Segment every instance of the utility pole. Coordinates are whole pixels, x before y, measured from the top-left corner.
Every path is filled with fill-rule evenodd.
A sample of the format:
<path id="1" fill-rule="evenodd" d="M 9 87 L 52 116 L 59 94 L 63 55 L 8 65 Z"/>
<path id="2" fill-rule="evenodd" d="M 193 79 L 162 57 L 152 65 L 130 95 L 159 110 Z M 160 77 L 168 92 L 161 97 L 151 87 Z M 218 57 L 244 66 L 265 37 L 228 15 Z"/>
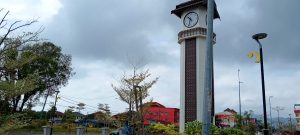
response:
<path id="1" fill-rule="evenodd" d="M 211 117 L 212 115 L 211 122 L 213 124 L 215 124 L 215 96 L 214 92 L 215 94 L 214 87 L 214 65 L 212 65 L 212 90 L 211 105 Z"/>
<path id="2" fill-rule="evenodd" d="M 44 109 L 49 95 L 50 94 L 50 90 L 48 90 L 47 95 L 46 95 L 44 103 L 41 111 L 40 118 L 41 120 L 43 117 Z"/>
<path id="3" fill-rule="evenodd" d="M 277 107 L 273 108 L 276 112 L 277 110 L 278 116 L 278 120 L 277 118 L 278 122 L 278 130 L 280 134 L 280 126 L 281 126 L 279 118 L 279 114 L 281 110 L 285 110 L 284 109 L 283 107 L 275 106 Z"/>
<path id="4" fill-rule="evenodd" d="M 54 112 L 51 117 L 51 124 L 50 135 L 52 135 L 53 128 L 54 118 L 53 118 L 55 114 L 56 110 L 56 104 L 57 100 L 58 96 L 57 98 L 59 91 L 55 91 L 56 93 L 55 101 L 54 106 Z"/>
<path id="5" fill-rule="evenodd" d="M 240 69 L 238 69 L 238 77 L 239 91 L 239 114 L 242 118 L 241 109 L 241 95 L 240 88 L 240 84 L 244 82 L 241 82 L 240 80 L 240 76 L 239 75 Z"/>
<path id="6" fill-rule="evenodd" d="M 293 132 L 292 121 L 291 114 L 289 114 L 289 118 L 290 126 L 290 131 L 293 135 L 294 133 Z"/>
<path id="7" fill-rule="evenodd" d="M 210 134 L 211 118 L 211 107 L 212 85 L 212 75 L 213 55 L 213 41 L 213 29 L 214 9 L 214 0 L 207 0 L 207 28 L 206 43 L 207 47 L 205 61 L 205 84 L 204 93 L 203 112 L 203 118 L 202 135 L 208 135 Z"/>
<path id="8" fill-rule="evenodd" d="M 272 111 L 271 107 L 272 109 L 271 102 L 271 98 L 274 96 L 269 96 L 269 100 L 270 112 L 270 127 L 271 125 L 270 130 L 271 135 L 273 132 L 273 126 L 272 115 Z"/>

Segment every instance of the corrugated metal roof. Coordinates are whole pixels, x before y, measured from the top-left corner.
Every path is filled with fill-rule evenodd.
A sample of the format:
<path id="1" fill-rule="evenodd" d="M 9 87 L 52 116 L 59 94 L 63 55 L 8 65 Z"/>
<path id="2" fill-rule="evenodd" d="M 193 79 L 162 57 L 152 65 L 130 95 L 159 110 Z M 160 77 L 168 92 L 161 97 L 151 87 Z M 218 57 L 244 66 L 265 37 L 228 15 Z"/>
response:
<path id="1" fill-rule="evenodd" d="M 171 14 L 174 14 L 180 18 L 181 17 L 183 12 L 187 9 L 192 8 L 196 8 L 194 7 L 200 6 L 207 7 L 207 0 L 191 0 L 180 4 L 175 7 L 177 8 L 173 10 L 172 9 Z M 220 18 L 220 16 L 218 12 L 216 3 L 215 2 L 214 11 L 214 19 L 219 18 Z"/>

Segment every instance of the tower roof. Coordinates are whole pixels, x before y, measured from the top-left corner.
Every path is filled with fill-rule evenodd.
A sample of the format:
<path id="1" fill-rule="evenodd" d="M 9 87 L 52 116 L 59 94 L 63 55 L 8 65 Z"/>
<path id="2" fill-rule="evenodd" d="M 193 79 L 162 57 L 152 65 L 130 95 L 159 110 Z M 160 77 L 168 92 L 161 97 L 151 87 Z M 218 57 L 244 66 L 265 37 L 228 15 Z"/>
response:
<path id="1" fill-rule="evenodd" d="M 183 12 L 187 9 L 191 8 L 195 8 L 199 6 L 202 6 L 207 7 L 207 0 L 189 0 L 189 1 L 182 3 L 176 6 L 176 9 L 173 10 L 172 9 L 171 14 L 174 14 L 180 18 L 181 17 Z M 213 4 L 215 4 L 214 9 L 214 19 L 219 18 L 220 18 L 220 16 L 218 12 L 216 3 Z"/>
<path id="2" fill-rule="evenodd" d="M 224 112 L 228 112 L 236 114 L 238 113 L 233 109 L 230 109 L 228 108 L 224 110 Z"/>

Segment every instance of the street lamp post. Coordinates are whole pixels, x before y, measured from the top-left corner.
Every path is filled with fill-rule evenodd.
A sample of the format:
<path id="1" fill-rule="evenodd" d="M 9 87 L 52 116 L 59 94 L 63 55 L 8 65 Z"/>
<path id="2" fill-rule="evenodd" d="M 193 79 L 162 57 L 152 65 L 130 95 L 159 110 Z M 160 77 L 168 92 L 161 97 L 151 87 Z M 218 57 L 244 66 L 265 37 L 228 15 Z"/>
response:
<path id="1" fill-rule="evenodd" d="M 289 113 L 289 117 L 290 127 L 290 131 L 293 135 L 292 122 L 291 113 L 290 115 Z"/>
<path id="2" fill-rule="evenodd" d="M 277 111 L 278 115 L 277 119 L 278 117 L 277 122 L 278 120 L 278 131 L 280 134 L 280 126 L 281 126 L 279 117 L 280 115 L 279 114 L 281 110 L 285 110 L 284 109 L 283 107 L 276 106 L 276 108 L 272 108 Z"/>
<path id="3" fill-rule="evenodd" d="M 52 114 L 51 119 L 51 124 L 50 135 L 52 135 L 53 128 L 54 118 L 53 118 L 55 114 L 56 110 L 56 106 L 57 100 L 58 96 L 57 98 L 59 91 L 55 91 L 56 93 L 55 101 L 54 106 L 54 114 Z"/>
<path id="4" fill-rule="evenodd" d="M 238 76 L 239 90 L 239 115 L 242 116 L 241 111 L 241 95 L 240 92 L 241 94 L 240 89 L 240 84 L 244 82 L 241 82 L 240 80 L 240 76 L 239 75 L 240 69 L 238 69 Z"/>
<path id="5" fill-rule="evenodd" d="M 272 111 L 271 102 L 271 98 L 274 96 L 269 96 L 269 100 L 270 112 L 270 127 L 271 125 L 270 130 L 271 135 L 273 131 L 272 120 Z"/>
<path id="6" fill-rule="evenodd" d="M 257 41 L 258 45 L 259 43 L 260 55 L 260 60 L 261 72 L 262 88 L 263 104 L 264 120 L 264 130 L 263 128 L 264 135 L 269 135 L 268 127 L 267 122 L 267 116 L 266 107 L 265 92 L 265 88 L 264 75 L 263 58 L 263 53 L 262 46 L 259 40 L 262 39 L 266 38 L 267 36 L 267 34 L 265 33 L 260 33 L 253 35 L 252 38 Z"/>

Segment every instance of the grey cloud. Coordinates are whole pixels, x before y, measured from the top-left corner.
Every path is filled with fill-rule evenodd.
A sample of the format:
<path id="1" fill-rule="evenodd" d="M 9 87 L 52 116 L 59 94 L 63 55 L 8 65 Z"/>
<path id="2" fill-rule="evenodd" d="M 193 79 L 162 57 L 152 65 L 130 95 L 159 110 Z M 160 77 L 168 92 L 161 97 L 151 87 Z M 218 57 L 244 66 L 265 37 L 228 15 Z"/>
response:
<path id="1" fill-rule="evenodd" d="M 151 62 L 171 62 L 166 60 L 171 57 L 166 52 L 167 50 L 157 49 L 161 46 L 150 44 L 149 35 L 159 35 L 162 29 L 168 29 L 174 32 L 169 35 L 161 35 L 168 37 L 174 37 L 174 43 L 176 43 L 176 35 L 178 27 L 175 20 L 178 19 L 174 16 L 170 15 L 170 11 L 174 8 L 178 1 L 158 1 L 160 0 L 150 1 L 131 0 L 123 1 L 118 0 L 104 1 L 99 1 L 95 0 L 87 1 L 63 1 L 63 7 L 59 13 L 54 19 L 55 21 L 48 26 L 47 25 L 46 35 L 62 46 L 69 53 L 76 57 L 84 59 L 108 59 L 120 62 L 126 60 L 123 58 L 128 55 L 142 57 Z"/>
<path id="2" fill-rule="evenodd" d="M 65 52 L 72 54 L 77 60 L 92 61 L 97 60 L 104 63 L 107 61 L 110 63 L 126 63 L 126 56 L 141 56 L 145 58 L 155 66 L 166 62 L 166 66 L 177 68 L 179 67 L 179 58 L 172 57 L 166 53 L 169 49 L 180 51 L 177 42 L 177 34 L 181 27 L 181 21 L 169 12 L 176 7 L 174 6 L 186 0 L 111 0 L 103 1 L 91 0 L 87 1 L 73 0 L 64 0 L 63 6 L 58 15 L 54 17 L 54 21 L 46 26 L 45 35 L 52 41 L 62 46 Z M 229 79 L 233 81 L 232 76 L 236 77 L 236 75 L 227 71 L 234 70 L 234 74 L 238 67 L 246 73 L 242 80 L 246 82 L 243 87 L 243 92 L 247 97 L 244 102 L 244 108 L 254 108 L 256 112 L 260 112 L 260 98 L 255 97 L 260 93 L 260 87 L 257 85 L 260 81 L 259 66 L 254 65 L 254 60 L 247 58 L 247 53 L 254 50 L 258 50 L 257 43 L 251 38 L 252 34 L 259 32 L 267 32 L 270 36 L 262 41 L 264 49 L 266 83 L 267 91 L 274 95 L 278 100 L 282 100 L 281 104 L 286 106 L 290 105 L 292 101 L 285 102 L 286 96 L 281 98 L 279 94 L 284 85 L 279 85 L 273 88 L 273 80 L 283 76 L 287 76 L 299 70 L 299 55 L 300 15 L 298 17 L 300 1 L 296 0 L 283 1 L 277 0 L 249 0 L 245 1 L 237 0 L 216 0 L 221 17 L 221 20 L 215 20 L 215 32 L 217 35 L 217 43 L 214 48 L 215 60 L 216 79 L 225 76 L 230 76 Z M 216 80 L 216 97 L 217 95 L 216 104 L 217 110 L 222 110 L 226 107 L 237 107 L 237 89 L 236 84 L 229 84 L 225 86 L 219 86 Z M 162 40 L 163 45 L 154 44 L 150 39 L 157 36 L 161 38 L 157 40 Z M 165 87 L 166 91 L 158 94 L 170 93 L 171 89 L 158 83 L 157 90 Z M 81 76 L 76 78 L 77 80 L 86 75 L 81 72 L 94 72 L 79 70 Z M 295 89 L 296 87 L 295 83 L 290 85 Z M 286 95 L 291 95 L 291 92 L 287 92 Z M 169 31 L 162 34 L 163 30 Z M 178 84 L 178 81 L 171 82 Z M 295 94 L 292 98 L 297 98 Z"/>
<path id="3" fill-rule="evenodd" d="M 300 11 L 297 5 L 299 5 L 300 1 L 294 0 L 288 1 L 272 0 L 258 1 L 260 0 L 243 1 L 245 2 L 233 1 L 239 3 L 238 7 L 228 7 L 232 4 L 225 4 L 229 1 L 219 1 L 219 9 L 222 20 L 217 23 L 215 30 L 218 36 L 218 45 L 215 47 L 216 61 L 224 63 L 224 64 L 233 63 L 247 64 L 249 61 L 246 56 L 249 52 L 254 50 L 258 51 L 258 44 L 251 38 L 252 34 L 260 32 L 265 32 L 269 34 L 267 39 L 262 40 L 266 64 L 282 67 L 286 67 L 290 64 L 299 67 L 299 62 L 300 53 L 297 52 L 300 50 L 299 42 L 300 42 L 299 34 L 300 36 L 300 16 L 297 15 Z M 239 8 L 241 10 L 231 10 Z"/>

